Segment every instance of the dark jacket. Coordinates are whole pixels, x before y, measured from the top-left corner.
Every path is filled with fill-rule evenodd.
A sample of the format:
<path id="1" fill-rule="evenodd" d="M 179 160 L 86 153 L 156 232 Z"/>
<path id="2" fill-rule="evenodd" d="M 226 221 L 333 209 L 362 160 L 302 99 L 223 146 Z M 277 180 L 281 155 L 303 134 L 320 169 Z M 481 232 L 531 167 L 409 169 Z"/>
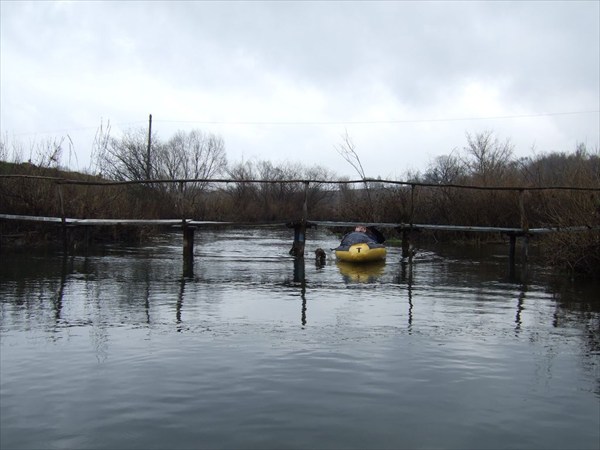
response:
<path id="1" fill-rule="evenodd" d="M 362 232 L 354 231 L 347 234 L 343 237 L 340 245 L 334 250 L 348 250 L 350 246 L 357 244 L 364 243 L 368 244 L 369 248 L 378 248 L 384 246 L 378 241 L 377 237 L 367 231 L 366 233 Z"/>

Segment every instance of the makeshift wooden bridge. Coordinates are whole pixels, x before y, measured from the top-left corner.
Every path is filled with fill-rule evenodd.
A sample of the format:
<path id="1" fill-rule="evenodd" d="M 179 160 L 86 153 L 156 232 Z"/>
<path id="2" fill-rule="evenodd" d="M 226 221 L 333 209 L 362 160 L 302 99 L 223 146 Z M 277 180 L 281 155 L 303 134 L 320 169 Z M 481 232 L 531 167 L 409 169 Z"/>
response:
<path id="1" fill-rule="evenodd" d="M 155 226 L 175 228 L 181 229 L 183 234 L 183 252 L 184 266 L 193 267 L 194 241 L 196 230 L 201 228 L 224 227 L 259 227 L 280 228 L 285 227 L 295 230 L 290 255 L 300 258 L 304 257 L 308 229 L 321 227 L 326 228 L 353 228 L 357 223 L 382 229 L 393 229 L 401 234 L 401 244 L 403 261 L 411 262 L 412 258 L 410 237 L 412 232 L 429 231 L 435 231 L 503 234 L 509 237 L 509 265 L 514 266 L 516 259 L 517 238 L 522 238 L 523 258 L 526 262 L 528 255 L 529 237 L 554 232 L 582 232 L 587 231 L 591 228 L 585 226 L 562 228 L 531 228 L 526 230 L 521 228 L 445 225 L 394 223 L 322 221 L 301 219 L 297 221 L 289 222 L 247 223 L 225 221 L 200 221 L 189 219 L 137 220 L 133 219 L 84 219 L 53 217 L 43 217 L 5 214 L 0 214 L 0 220 L 6 220 L 38 222 L 53 224 L 62 227 L 65 246 L 67 248 L 69 230 L 79 227 L 114 226 Z"/>
<path id="2" fill-rule="evenodd" d="M 59 193 L 61 216 L 46 217 L 6 214 L 0 214 L 0 220 L 33 222 L 55 224 L 61 227 L 65 249 L 69 240 L 69 231 L 77 227 L 118 226 L 151 226 L 174 227 L 181 229 L 183 234 L 183 253 L 184 267 L 192 268 L 194 256 L 194 237 L 196 229 L 208 227 L 285 227 L 295 230 L 290 254 L 297 258 L 304 258 L 307 229 L 318 227 L 333 228 L 352 228 L 358 224 L 385 229 L 393 229 L 401 235 L 402 256 L 403 261 L 410 262 L 412 257 L 410 237 L 413 232 L 426 231 L 437 231 L 471 233 L 487 233 L 502 234 L 509 237 L 509 265 L 514 268 L 516 257 L 517 238 L 521 238 L 523 242 L 523 261 L 528 259 L 529 238 L 536 235 L 558 232 L 584 232 L 592 229 L 600 231 L 600 227 L 583 226 L 530 228 L 525 213 L 523 195 L 526 191 L 547 190 L 567 190 L 600 192 L 600 188 L 590 188 L 555 186 L 547 187 L 481 187 L 446 184 L 445 185 L 368 179 L 339 181 L 323 180 L 242 180 L 243 183 L 303 183 L 305 188 L 303 209 L 298 219 L 285 222 L 269 222 L 247 223 L 228 221 L 200 221 L 187 218 L 159 220 L 125 219 L 86 219 L 65 217 L 61 185 L 85 185 L 106 186 L 140 184 L 175 183 L 182 185 L 186 183 L 235 183 L 241 180 L 224 179 L 145 180 L 118 182 L 84 181 L 45 177 L 35 177 L 16 175 L 0 175 L 0 178 L 28 178 L 45 179 L 57 184 Z M 418 224 L 413 222 L 415 188 L 420 186 L 438 188 L 451 188 L 508 191 L 517 192 L 519 197 L 520 227 L 501 227 L 431 224 Z M 357 221 L 353 222 L 311 220 L 308 215 L 307 200 L 308 186 L 312 184 L 343 184 L 370 183 L 403 185 L 411 188 L 409 222 L 387 223 Z"/>

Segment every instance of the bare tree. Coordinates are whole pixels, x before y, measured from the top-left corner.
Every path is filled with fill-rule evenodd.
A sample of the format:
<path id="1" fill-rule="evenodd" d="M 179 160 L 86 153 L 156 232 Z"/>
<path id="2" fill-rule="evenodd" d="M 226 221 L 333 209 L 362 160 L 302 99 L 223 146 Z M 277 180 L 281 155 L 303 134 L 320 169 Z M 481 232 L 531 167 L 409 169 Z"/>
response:
<path id="1" fill-rule="evenodd" d="M 224 171 L 227 163 L 224 143 L 220 137 L 212 134 L 206 134 L 199 130 L 193 130 L 189 132 L 179 131 L 166 142 L 161 142 L 157 135 L 153 132 L 151 150 L 148 154 L 148 138 L 146 129 L 129 130 L 119 139 L 110 137 L 110 124 L 104 128 L 100 128 L 96 136 L 94 154 L 97 166 L 102 176 L 119 181 L 141 181 L 149 179 L 183 180 L 206 180 Z M 154 193 L 164 195 L 177 205 L 177 209 L 182 215 L 195 214 L 200 210 L 198 201 L 202 192 L 206 190 L 208 181 L 193 181 L 184 183 L 153 185 L 146 189 L 152 189 Z"/>
<path id="2" fill-rule="evenodd" d="M 451 221 L 457 205 L 462 194 L 460 190 L 444 186 L 448 184 L 460 184 L 464 183 L 467 177 L 467 169 L 455 149 L 448 155 L 442 155 L 435 158 L 434 162 L 430 164 L 423 177 L 423 182 L 437 184 L 443 186 L 438 188 L 421 188 L 419 190 L 422 195 L 422 202 L 428 206 L 423 210 L 446 223 Z"/>
<path id="3" fill-rule="evenodd" d="M 359 156 L 356 150 L 356 147 L 354 143 L 346 130 L 344 135 L 342 137 L 342 143 L 336 146 L 335 147 L 337 151 L 353 168 L 357 172 L 361 179 L 366 179 L 366 175 Z"/>
<path id="4" fill-rule="evenodd" d="M 493 180 L 497 182 L 501 181 L 507 170 L 512 159 L 514 146 L 508 138 L 505 142 L 501 142 L 494 136 L 492 131 L 486 131 L 473 135 L 466 133 L 467 141 L 468 145 L 464 149 L 467 156 L 466 164 L 474 178 L 479 179 L 484 186 L 488 185 Z"/>
<path id="5" fill-rule="evenodd" d="M 252 180 L 256 178 L 254 164 L 250 161 L 243 161 L 232 165 L 228 167 L 227 172 L 228 177 L 237 181 L 226 186 L 226 192 L 231 202 L 230 211 L 231 209 L 232 218 L 250 220 L 258 218 L 258 211 L 253 207 L 258 196 L 257 185 L 250 183 L 246 180 Z"/>
<path id="6" fill-rule="evenodd" d="M 368 211 L 368 216 L 370 220 L 375 221 L 375 212 L 369 184 L 366 180 L 366 175 L 362 163 L 358 154 L 354 143 L 348 134 L 347 129 L 342 137 L 342 143 L 335 147 L 338 152 L 355 170 L 364 182 L 364 186 L 367 198 L 367 203 L 366 207 Z"/>
<path id="7" fill-rule="evenodd" d="M 303 169 L 304 176 L 303 177 L 308 180 L 321 180 L 326 183 L 310 183 L 307 194 L 307 203 L 308 207 L 311 212 L 311 215 L 318 214 L 318 210 L 320 205 L 333 198 L 333 192 L 330 184 L 327 188 L 327 181 L 332 181 L 337 178 L 336 174 L 328 169 L 321 166 L 314 166 Z"/>
<path id="8" fill-rule="evenodd" d="M 110 125 L 105 129 L 100 129 L 96 136 L 94 154 L 99 168 L 104 176 L 121 181 L 130 181 L 145 180 L 150 173 L 150 179 L 198 179 L 209 178 L 223 171 L 226 165 L 226 156 L 224 144 L 222 139 L 212 134 L 205 134 L 199 130 L 193 130 L 188 133 L 179 130 L 167 143 L 161 142 L 156 134 L 152 134 L 151 162 L 148 158 L 147 143 L 147 133 L 145 129 L 129 130 L 119 139 L 110 137 Z"/>
<path id="9" fill-rule="evenodd" d="M 110 144 L 111 136 L 111 126 L 110 121 L 106 121 L 106 125 L 102 119 L 101 122 L 96 132 L 92 146 L 90 161 L 90 170 L 92 173 L 96 172 L 101 175 L 102 173 L 102 165 L 107 148 Z"/>
<path id="10" fill-rule="evenodd" d="M 157 159 L 159 170 L 163 171 L 166 177 L 172 179 L 208 179 L 222 172 L 226 166 L 226 156 L 224 142 L 221 138 L 213 134 L 206 134 L 196 129 L 189 132 L 179 131 L 168 141 L 162 146 L 162 150 Z"/>
<path id="11" fill-rule="evenodd" d="M 247 182 L 246 180 L 251 180 L 255 178 L 253 163 L 249 161 L 243 161 L 231 166 L 227 170 L 227 174 L 231 179 L 236 180 L 236 182 L 228 186 L 227 191 L 233 198 L 235 202 L 240 202 L 240 204 L 246 203 L 255 197 L 256 193 L 255 186 Z"/>
<path id="12" fill-rule="evenodd" d="M 0 161 L 4 161 L 7 162 L 8 160 L 8 146 L 5 139 L 1 139 L 0 142 Z"/>
<path id="13" fill-rule="evenodd" d="M 289 180 L 298 180 L 302 178 L 302 169 L 300 165 L 287 162 L 274 164 L 269 161 L 259 161 L 256 166 L 258 175 L 260 180 L 275 182 L 262 184 L 257 188 L 261 198 L 263 217 L 273 220 L 280 217 L 293 215 L 300 210 L 298 203 L 301 202 L 304 185 L 301 183 L 290 183 Z"/>
<path id="14" fill-rule="evenodd" d="M 22 142 L 13 139 L 9 141 L 8 133 L 4 134 L 0 143 L 0 161 L 11 162 L 17 164 L 23 163 L 23 155 L 25 151 L 25 147 Z"/>
<path id="15" fill-rule="evenodd" d="M 206 134 L 197 129 L 189 132 L 179 131 L 168 141 L 160 146 L 155 156 L 155 163 L 160 178 L 175 180 L 182 179 L 204 180 L 209 179 L 223 172 L 227 166 L 226 154 L 223 139 L 212 134 Z M 183 213 L 194 207 L 202 193 L 207 189 L 208 181 L 195 181 L 186 183 L 180 183 L 179 186 L 169 185 L 169 191 L 173 194 L 177 193 L 180 208 Z"/>
<path id="16" fill-rule="evenodd" d="M 143 128 L 126 131 L 120 139 L 110 137 L 110 128 L 97 132 L 95 143 L 94 155 L 98 169 L 102 175 L 108 178 L 120 181 L 137 181 L 146 180 L 149 172 L 151 178 L 157 178 L 157 165 L 149 165 L 147 147 L 147 131 Z M 157 136 L 153 134 L 152 139 L 154 153 L 161 145 Z"/>
<path id="17" fill-rule="evenodd" d="M 463 182 L 466 175 L 466 170 L 459 157 L 454 150 L 448 155 L 443 155 L 436 157 L 434 163 L 430 164 L 428 169 L 424 175 L 423 181 L 427 183 L 446 184 L 451 184 Z"/>

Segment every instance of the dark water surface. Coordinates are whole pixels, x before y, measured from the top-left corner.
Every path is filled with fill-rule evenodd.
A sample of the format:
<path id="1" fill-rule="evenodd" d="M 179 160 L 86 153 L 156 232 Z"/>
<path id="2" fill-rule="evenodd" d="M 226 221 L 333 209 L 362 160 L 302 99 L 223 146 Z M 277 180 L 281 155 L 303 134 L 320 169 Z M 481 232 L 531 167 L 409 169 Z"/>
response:
<path id="1" fill-rule="evenodd" d="M 72 449 L 247 448 L 316 448 L 599 449 L 600 443 L 600 285 L 553 280 L 545 270 L 534 266 L 509 277 L 505 248 L 492 255 L 466 254 L 458 248 L 421 250 L 410 267 L 400 263 L 399 249 L 391 249 L 386 264 L 360 269 L 338 264 L 330 257 L 325 267 L 317 268 L 311 256 L 317 246 L 329 249 L 337 245 L 336 236 L 323 231 L 309 234 L 306 262 L 300 265 L 287 255 L 293 237 L 290 231 L 229 230 L 198 233 L 194 274 L 183 278 L 180 235 L 164 235 L 150 247 L 111 248 L 86 256 L 2 254 L 0 268 L 0 445 L 1 449 L 66 448 Z"/>

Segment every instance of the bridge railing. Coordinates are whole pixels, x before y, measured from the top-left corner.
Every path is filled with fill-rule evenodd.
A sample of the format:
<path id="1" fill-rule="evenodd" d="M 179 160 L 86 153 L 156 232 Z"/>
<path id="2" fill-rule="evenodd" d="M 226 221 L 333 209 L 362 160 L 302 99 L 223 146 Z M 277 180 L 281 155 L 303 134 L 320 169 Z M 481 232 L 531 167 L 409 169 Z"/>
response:
<path id="1" fill-rule="evenodd" d="M 58 177 L 14 174 L 1 174 L 0 179 L 15 179 L 54 183 L 57 188 L 59 208 L 61 217 L 65 217 L 65 201 L 64 186 L 96 186 L 100 187 L 119 186 L 151 185 L 178 185 L 183 196 L 183 186 L 189 184 L 208 186 L 261 185 L 274 185 L 291 184 L 296 185 L 298 191 L 304 190 L 304 199 L 301 211 L 297 211 L 297 218 L 308 220 L 309 197 L 308 193 L 310 187 L 318 187 L 321 191 L 332 192 L 343 186 L 360 185 L 363 191 L 370 189 L 379 192 L 388 188 L 401 188 L 407 199 L 402 220 L 396 216 L 392 222 L 405 222 L 412 225 L 418 220 L 415 213 L 428 207 L 417 200 L 417 193 L 432 190 L 457 190 L 499 192 L 514 192 L 517 196 L 519 224 L 510 222 L 509 226 L 518 226 L 524 232 L 529 232 L 529 223 L 525 197 L 527 193 L 547 191 L 586 192 L 600 193 L 600 187 L 564 186 L 560 185 L 548 186 L 482 186 L 467 184 L 446 183 L 448 184 L 408 181 L 387 180 L 370 178 L 349 180 L 315 179 L 291 179 L 287 180 L 223 178 L 213 178 L 132 180 L 120 181 L 94 179 L 90 180 L 72 179 Z M 449 226 L 466 225 L 459 223 L 442 223 L 435 221 L 435 225 L 445 225 Z M 375 222 L 380 220 L 371 210 L 368 219 Z M 469 223 L 472 227 L 490 225 L 481 223 Z M 350 220 L 366 221 L 364 217 L 351 217 Z M 14 211 L 4 211 L 0 204 L 0 213 L 10 213 Z M 181 210 L 182 220 L 185 213 Z M 583 226 L 587 224 L 574 224 Z"/>

